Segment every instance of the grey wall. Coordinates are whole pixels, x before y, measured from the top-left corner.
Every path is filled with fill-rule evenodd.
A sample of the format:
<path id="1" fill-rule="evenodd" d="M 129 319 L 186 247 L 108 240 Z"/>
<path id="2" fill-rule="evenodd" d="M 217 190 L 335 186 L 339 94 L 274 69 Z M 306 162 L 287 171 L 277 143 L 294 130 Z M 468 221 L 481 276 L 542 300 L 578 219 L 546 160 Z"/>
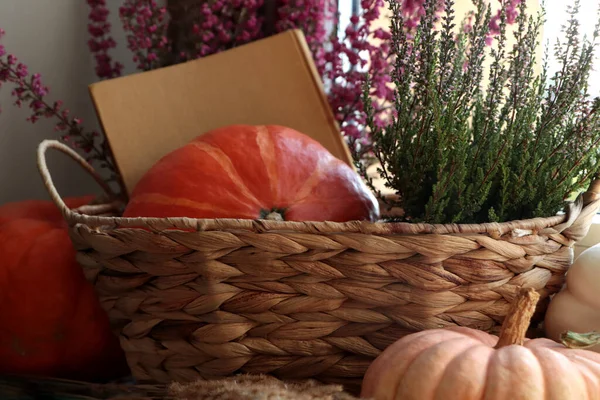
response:
<path id="1" fill-rule="evenodd" d="M 97 80 L 94 71 L 94 61 L 87 47 L 87 17 L 89 8 L 85 0 L 0 0 L 0 27 L 7 32 L 2 41 L 8 52 L 16 56 L 29 67 L 30 72 L 40 73 L 44 82 L 51 90 L 48 99 L 52 101 L 60 99 L 76 115 L 83 119 L 85 128 L 98 129 L 96 118 L 86 86 Z M 0 90 L 0 106 L 2 110 L 0 117 L 0 203 L 32 198 L 48 198 L 46 191 L 40 180 L 36 165 L 35 153 L 38 143 L 45 138 L 58 138 L 53 129 L 53 120 L 41 121 L 33 125 L 25 120 L 29 113 L 27 107 L 20 109 L 12 105 L 11 85 L 4 85 Z M 58 189 L 66 195 L 77 195 L 97 192 L 96 187 L 86 175 L 60 154 L 51 154 L 50 164 Z M 124 36 L 118 17 L 118 7 L 121 1 L 109 0 L 111 7 L 111 21 L 113 25 L 113 36 L 120 46 L 111 54 L 126 65 L 125 73 L 134 72 L 130 52 L 124 46 Z"/>

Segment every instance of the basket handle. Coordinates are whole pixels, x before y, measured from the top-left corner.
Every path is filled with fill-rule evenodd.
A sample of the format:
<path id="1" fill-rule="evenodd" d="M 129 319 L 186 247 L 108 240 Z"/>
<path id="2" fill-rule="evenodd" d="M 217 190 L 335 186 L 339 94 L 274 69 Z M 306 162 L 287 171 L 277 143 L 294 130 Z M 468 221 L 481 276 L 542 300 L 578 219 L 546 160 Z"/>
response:
<path id="1" fill-rule="evenodd" d="M 39 145 L 37 151 L 37 163 L 38 169 L 42 177 L 43 182 L 52 200 L 59 209 L 65 218 L 69 219 L 74 217 L 75 213 L 65 203 L 55 187 L 52 177 L 47 166 L 46 155 L 48 149 L 55 149 L 65 154 L 78 163 L 100 186 L 110 199 L 115 199 L 116 195 L 104 180 L 94 169 L 88 162 L 70 147 L 56 140 L 44 140 Z"/>
<path id="2" fill-rule="evenodd" d="M 580 194 L 574 202 L 568 205 L 567 212 L 567 219 L 562 223 L 552 228 L 562 233 L 566 237 L 576 242 L 584 238 L 588 233 L 594 218 L 600 209 L 600 180 L 594 178 L 586 191 Z"/>
<path id="3" fill-rule="evenodd" d="M 586 206 L 591 203 L 600 198 L 600 179 L 593 179 L 590 183 L 590 184 L 586 192 L 584 192 L 583 197 L 583 202 L 584 206 Z"/>

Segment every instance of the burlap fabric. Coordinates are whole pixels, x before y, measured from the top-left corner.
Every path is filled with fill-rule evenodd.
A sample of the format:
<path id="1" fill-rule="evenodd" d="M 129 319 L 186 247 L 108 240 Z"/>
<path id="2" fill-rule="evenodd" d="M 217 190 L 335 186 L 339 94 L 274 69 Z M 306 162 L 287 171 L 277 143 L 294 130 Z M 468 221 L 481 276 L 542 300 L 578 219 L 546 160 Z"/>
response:
<path id="1" fill-rule="evenodd" d="M 250 375 L 234 377 L 213 381 L 201 381 L 185 384 L 172 384 L 169 389 L 169 395 L 178 400 L 353 400 L 357 398 L 343 391 L 342 387 L 338 385 L 324 385 L 311 380 L 298 383 L 286 383 L 271 377 L 263 375 L 254 376 Z"/>
<path id="2" fill-rule="evenodd" d="M 121 383 L 99 384 L 48 378 L 16 376 L 0 376 L 0 399 L 5 400 L 170 400 L 356 400 L 356 398 L 343 391 L 340 385 L 324 385 L 314 381 L 308 380 L 295 383 L 281 381 L 267 375 L 240 375 L 217 380 L 192 382 L 187 384 L 175 383 L 167 385 L 140 385 Z"/>

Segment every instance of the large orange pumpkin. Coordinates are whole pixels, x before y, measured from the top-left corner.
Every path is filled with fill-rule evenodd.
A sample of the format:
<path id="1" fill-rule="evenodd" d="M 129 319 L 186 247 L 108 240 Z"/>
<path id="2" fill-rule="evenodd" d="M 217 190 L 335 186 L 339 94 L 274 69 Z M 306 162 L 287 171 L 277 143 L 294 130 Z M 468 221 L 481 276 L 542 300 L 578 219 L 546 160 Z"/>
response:
<path id="1" fill-rule="evenodd" d="M 86 281 L 81 267 L 77 264 L 73 247 L 68 234 L 67 227 L 57 207 L 51 202 L 34 200 L 6 204 L 0 207 L 0 374 L 7 373 L 52 376 L 72 379 L 103 380 L 122 376 L 128 371 L 117 338 L 111 331 L 107 315 L 102 309 L 91 284 Z M 89 203 L 92 197 L 68 198 L 66 202 L 69 207 L 76 207 Z"/>
<path id="2" fill-rule="evenodd" d="M 401 399 L 406 400 L 565 400 L 570 399 L 585 400 L 600 399 L 600 354 L 588 350 L 574 349 L 545 338 L 525 340 L 525 333 L 539 296 L 532 288 L 521 293 L 504 323 L 500 338 L 481 331 L 462 327 L 428 330 L 403 337 L 385 350 L 370 366 L 365 375 L 361 396 L 368 399 L 383 400 Z M 577 345 L 575 338 L 564 343 Z"/>
<path id="3" fill-rule="evenodd" d="M 292 129 L 279 126 L 258 126 L 236 125 L 214 130 L 200 136 L 186 145 L 168 154 L 156 163 L 139 181 L 131 194 L 129 203 L 124 213 L 124 217 L 169 217 L 182 216 L 200 218 L 279 219 L 299 221 L 323 221 L 374 220 L 378 218 L 379 208 L 376 199 L 352 168 L 330 154 L 321 144 L 307 136 Z"/>

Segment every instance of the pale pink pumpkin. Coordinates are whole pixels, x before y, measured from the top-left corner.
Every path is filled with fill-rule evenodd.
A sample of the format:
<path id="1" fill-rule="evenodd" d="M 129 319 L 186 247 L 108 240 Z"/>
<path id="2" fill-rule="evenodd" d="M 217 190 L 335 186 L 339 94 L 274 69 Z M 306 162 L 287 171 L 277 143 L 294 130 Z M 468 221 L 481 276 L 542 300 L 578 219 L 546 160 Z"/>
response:
<path id="1" fill-rule="evenodd" d="M 563 341 L 567 346 L 545 338 L 528 340 L 524 336 L 539 296 L 532 288 L 523 291 L 516 300 L 503 326 L 500 338 L 481 331 L 462 327 L 428 330 L 403 337 L 385 350 L 370 366 L 364 378 L 361 397 L 377 400 L 566 400 L 600 400 L 600 354 L 587 350 L 571 348 L 589 344 L 570 333 L 563 335 Z"/>

